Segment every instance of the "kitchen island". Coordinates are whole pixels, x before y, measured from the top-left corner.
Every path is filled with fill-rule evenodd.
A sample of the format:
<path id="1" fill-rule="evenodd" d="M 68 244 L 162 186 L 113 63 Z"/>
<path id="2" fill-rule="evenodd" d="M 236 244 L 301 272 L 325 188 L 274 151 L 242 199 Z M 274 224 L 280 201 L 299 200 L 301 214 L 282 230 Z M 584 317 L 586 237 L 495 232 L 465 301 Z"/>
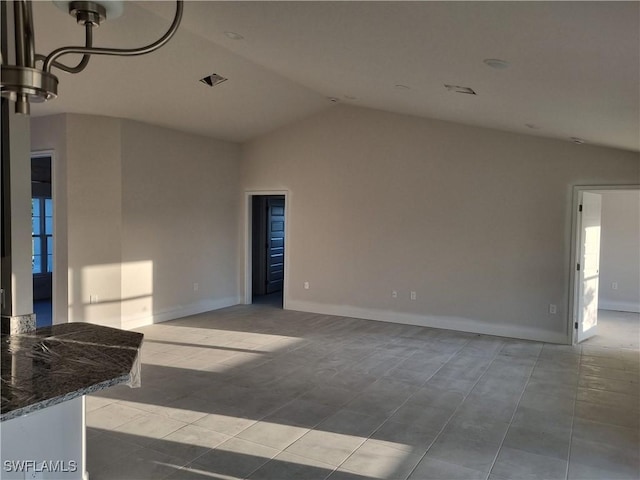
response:
<path id="1" fill-rule="evenodd" d="M 132 387 L 140 386 L 140 352 L 143 334 L 85 323 L 68 323 L 38 329 L 28 333 L 2 336 L 0 374 L 1 379 L 0 446 L 2 453 L 2 468 L 0 478 L 8 480 L 30 478 L 38 479 L 87 480 L 85 460 L 85 422 L 84 395 L 120 384 L 126 384 Z"/>

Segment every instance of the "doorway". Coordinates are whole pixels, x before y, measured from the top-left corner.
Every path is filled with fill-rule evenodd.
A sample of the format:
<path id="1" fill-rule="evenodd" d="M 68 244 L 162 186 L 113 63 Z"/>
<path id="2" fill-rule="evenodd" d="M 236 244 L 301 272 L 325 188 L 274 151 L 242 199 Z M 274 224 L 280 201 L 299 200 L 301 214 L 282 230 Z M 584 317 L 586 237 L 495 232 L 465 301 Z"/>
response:
<path id="1" fill-rule="evenodd" d="M 52 189 L 52 156 L 48 154 L 40 154 L 31 156 L 31 213 L 32 235 L 32 257 L 33 303 L 33 310 L 36 315 L 36 327 L 52 326 L 53 316 L 53 279 L 54 259 L 53 236 L 54 215 Z"/>
<path id="2" fill-rule="evenodd" d="M 573 344 L 583 342 L 616 348 L 625 344 L 614 336 L 631 326 L 634 331 L 640 331 L 640 238 L 640 201 L 640 186 L 596 186 L 574 187 L 572 243 L 571 289 L 570 316 Z M 624 317 L 623 329 L 619 328 L 619 317 Z"/>
<path id="3" fill-rule="evenodd" d="M 286 231 L 286 202 L 285 195 L 274 195 L 256 194 L 250 196 L 251 240 L 251 303 L 267 305 L 278 308 L 283 308 L 284 302 L 285 266 Z"/>

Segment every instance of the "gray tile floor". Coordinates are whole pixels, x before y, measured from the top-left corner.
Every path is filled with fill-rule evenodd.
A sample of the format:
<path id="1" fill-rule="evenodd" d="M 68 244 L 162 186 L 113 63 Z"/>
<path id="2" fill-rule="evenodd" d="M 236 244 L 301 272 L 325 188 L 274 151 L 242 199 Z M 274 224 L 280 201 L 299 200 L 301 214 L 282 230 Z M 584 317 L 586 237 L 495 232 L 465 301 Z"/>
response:
<path id="1" fill-rule="evenodd" d="M 576 347 L 555 345 L 401 325 L 279 310 L 268 305 L 234 307 L 139 329 L 144 333 L 142 388 L 117 387 L 87 398 L 87 462 L 91 480 L 122 479 L 269 479 L 273 480 L 456 479 L 639 479 L 639 315 L 600 312 L 611 342 L 604 335 Z M 620 341 L 633 334 L 636 342 L 621 348 Z"/>

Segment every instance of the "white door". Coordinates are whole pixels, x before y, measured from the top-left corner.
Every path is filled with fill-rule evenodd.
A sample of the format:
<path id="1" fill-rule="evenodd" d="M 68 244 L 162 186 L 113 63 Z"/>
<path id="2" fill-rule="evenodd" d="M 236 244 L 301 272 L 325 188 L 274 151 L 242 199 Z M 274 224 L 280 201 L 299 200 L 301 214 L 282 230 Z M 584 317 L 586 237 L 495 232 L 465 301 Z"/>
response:
<path id="1" fill-rule="evenodd" d="M 600 250 L 601 220 L 601 195 L 582 191 L 581 206 L 581 221 L 579 253 L 578 306 L 578 321 L 577 341 L 581 342 L 595 335 L 597 331 Z"/>

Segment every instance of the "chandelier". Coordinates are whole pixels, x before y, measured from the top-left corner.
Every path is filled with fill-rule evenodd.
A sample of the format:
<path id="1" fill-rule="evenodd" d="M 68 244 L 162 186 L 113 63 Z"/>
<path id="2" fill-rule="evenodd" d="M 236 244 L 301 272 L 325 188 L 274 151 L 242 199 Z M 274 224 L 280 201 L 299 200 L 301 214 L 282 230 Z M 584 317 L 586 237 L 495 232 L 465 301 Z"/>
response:
<path id="1" fill-rule="evenodd" d="M 13 0 L 13 9 L 15 44 L 15 65 L 8 64 L 7 59 L 2 58 L 1 73 L 1 96 L 15 102 L 16 113 L 30 114 L 30 101 L 39 102 L 46 101 L 57 97 L 58 78 L 51 72 L 54 67 L 72 74 L 78 73 L 85 69 L 92 55 L 135 56 L 153 52 L 168 42 L 176 32 L 181 21 L 183 12 L 183 0 L 177 0 L 175 15 L 171 25 L 164 35 L 154 42 L 142 47 L 129 49 L 93 47 L 93 29 L 99 26 L 101 22 L 118 17 L 123 11 L 123 2 L 118 0 L 74 1 L 53 1 L 57 6 L 76 18 L 78 24 L 85 27 L 85 46 L 68 46 L 57 48 L 47 55 L 36 54 L 35 49 L 32 5 L 30 0 Z M 84 56 L 76 66 L 70 66 L 57 59 L 67 54 L 80 54 Z M 10 5 L 3 1 L 3 16 Z M 36 65 L 41 62 L 41 67 Z"/>

